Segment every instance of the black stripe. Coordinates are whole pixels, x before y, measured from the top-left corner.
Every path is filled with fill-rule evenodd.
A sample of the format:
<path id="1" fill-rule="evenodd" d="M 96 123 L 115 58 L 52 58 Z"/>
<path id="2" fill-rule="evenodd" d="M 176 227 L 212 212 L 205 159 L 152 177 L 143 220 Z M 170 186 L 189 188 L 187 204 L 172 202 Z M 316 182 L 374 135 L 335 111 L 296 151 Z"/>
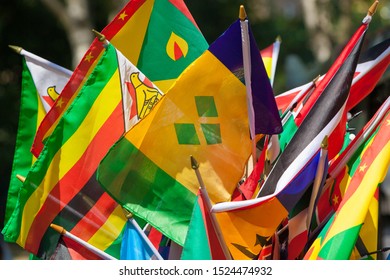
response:
<path id="1" fill-rule="evenodd" d="M 384 41 L 373 46 L 363 53 L 362 54 L 359 60 L 359 64 L 362 63 L 374 60 L 382 54 L 390 45 L 390 38 L 389 38 Z"/>

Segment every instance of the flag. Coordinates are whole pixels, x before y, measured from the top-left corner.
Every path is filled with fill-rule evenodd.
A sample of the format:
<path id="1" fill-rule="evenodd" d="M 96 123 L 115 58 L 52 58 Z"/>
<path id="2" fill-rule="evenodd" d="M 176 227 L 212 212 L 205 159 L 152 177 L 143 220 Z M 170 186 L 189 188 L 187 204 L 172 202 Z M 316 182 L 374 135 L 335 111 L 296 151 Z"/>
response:
<path id="1" fill-rule="evenodd" d="M 346 116 L 345 106 L 348 98 L 350 87 L 360 53 L 369 20 L 365 20 L 355 33 L 346 47 L 328 73 L 332 77 L 325 77 L 326 87 L 317 87 L 313 93 L 317 98 L 306 115 L 298 129 L 289 143 L 274 165 L 255 199 L 220 203 L 214 205 L 212 211 L 216 212 L 222 228 L 224 237 L 234 259 L 246 259 L 256 257 L 266 242 L 274 233 L 278 226 L 293 208 L 314 180 L 320 155 L 321 143 L 326 136 L 331 136 Z M 328 150 L 336 151 L 339 143 L 334 143 L 329 140 Z M 321 92 L 316 92 L 319 88 Z"/>
<path id="2" fill-rule="evenodd" d="M 365 52 L 362 53 L 361 57 L 357 66 L 352 85 L 349 99 L 347 103 L 347 110 L 349 111 L 362 101 L 366 97 L 370 94 L 375 87 L 385 71 L 388 67 L 390 63 L 390 38 L 389 38 L 371 47 Z"/>
<path id="3" fill-rule="evenodd" d="M 148 260 L 152 258 L 154 254 L 153 252 L 132 223 L 127 220 L 122 239 L 120 254 L 120 260 Z"/>
<path id="4" fill-rule="evenodd" d="M 131 0 L 102 31 L 106 38 L 149 78 L 153 82 L 164 92 L 170 87 L 182 71 L 208 47 L 207 43 L 183 0 Z M 53 108 L 44 119 L 37 132 L 32 151 L 37 156 L 42 150 L 44 141 L 52 132 L 63 114 L 75 98 L 86 79 L 104 50 L 101 44 L 96 38 L 83 57 Z"/>
<path id="5" fill-rule="evenodd" d="M 80 238 L 101 250 L 119 258 L 121 235 L 126 221 L 121 208 L 99 185 L 95 178 L 95 174 L 98 164 L 113 144 L 121 137 L 128 127 L 127 123 L 130 117 L 131 100 L 129 87 L 135 86 L 139 89 L 153 91 L 157 94 L 158 90 L 141 72 L 109 43 L 104 53 L 75 100 L 64 115 L 49 138 L 46 146 L 28 174 L 21 190 L 18 209 L 3 231 L 5 238 L 11 242 L 15 242 L 30 252 L 44 258 L 50 257 L 50 249 L 54 247 L 56 233 L 49 227 L 51 223 L 59 224 L 72 234 Z"/>
<path id="6" fill-rule="evenodd" d="M 368 212 L 370 204 L 379 184 L 382 182 L 387 173 L 390 162 L 390 113 L 388 113 L 381 124 L 373 134 L 354 155 L 350 163 L 352 167 L 350 172 L 351 176 L 346 192 L 337 210 L 327 224 L 306 254 L 304 259 L 349 259 L 358 237 L 360 230 Z M 359 205 L 358 209 L 355 205 Z"/>
<path id="7" fill-rule="evenodd" d="M 31 153 L 30 150 L 37 129 L 45 114 L 51 107 L 57 97 L 57 92 L 60 92 L 70 77 L 71 71 L 33 54 L 22 49 L 20 53 L 22 56 L 22 63 L 23 67 L 22 76 L 21 96 L 18 128 L 13 162 L 10 182 L 8 192 L 4 224 L 8 222 L 16 206 L 19 189 L 21 188 L 22 182 L 15 176 L 20 175 L 25 177 L 36 159 Z"/>
<path id="8" fill-rule="evenodd" d="M 50 257 L 50 260 L 102 260 L 102 258 L 93 252 L 70 238 L 66 236 L 61 236 L 59 240 L 56 248 L 54 252 Z M 33 255 L 32 259 L 40 259 L 34 256 Z"/>
<path id="9" fill-rule="evenodd" d="M 273 86 L 276 69 L 277 62 L 279 54 L 281 41 L 280 37 L 277 37 L 274 43 L 267 47 L 267 48 L 263 49 L 260 51 L 261 55 L 266 71 L 267 74 L 270 80 L 271 86 Z"/>
<path id="10" fill-rule="evenodd" d="M 205 199 L 199 190 L 193 210 L 191 219 L 189 225 L 187 236 L 183 248 L 181 259 L 184 260 L 225 260 L 226 258 L 219 242 L 217 234 L 214 229 L 210 216 L 210 212 L 207 208 Z"/>
<path id="11" fill-rule="evenodd" d="M 98 171 L 98 180 L 106 191 L 132 213 L 145 220 L 172 240 L 183 246 L 197 193 L 199 187 L 196 176 L 190 165 L 190 155 L 194 156 L 200 163 L 199 171 L 204 177 L 204 182 L 208 189 L 211 201 L 216 202 L 229 200 L 234 189 L 241 178 L 251 151 L 246 100 L 246 89 L 242 79 L 243 69 L 240 21 L 237 21 L 210 46 L 208 50 L 188 67 L 152 111 L 113 146 L 100 165 Z M 258 49 L 255 45 L 252 49 L 252 74 L 265 72 L 264 68 L 255 68 L 262 64 Z M 258 91 L 258 78 L 251 91 L 259 101 L 264 92 Z M 251 45 L 256 43 L 251 39 Z M 266 104 L 261 108 L 267 108 Z"/>

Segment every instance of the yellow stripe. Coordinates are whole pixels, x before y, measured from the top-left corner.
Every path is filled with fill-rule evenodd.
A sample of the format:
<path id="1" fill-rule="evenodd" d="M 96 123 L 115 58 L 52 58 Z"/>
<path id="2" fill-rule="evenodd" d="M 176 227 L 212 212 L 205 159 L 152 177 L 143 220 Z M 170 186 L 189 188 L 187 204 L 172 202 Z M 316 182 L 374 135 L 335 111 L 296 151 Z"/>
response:
<path id="1" fill-rule="evenodd" d="M 272 62 L 272 57 L 262 57 L 263 63 L 267 73 L 267 75 L 270 79 L 271 76 Z"/>
<path id="2" fill-rule="evenodd" d="M 362 223 L 366 216 L 371 199 L 367 199 L 373 197 L 378 184 L 383 178 L 387 171 L 388 164 L 390 160 L 390 142 L 388 142 L 377 156 L 369 167 L 359 186 L 353 195 L 348 200 L 338 212 L 336 212 L 336 217 L 332 226 L 329 230 L 326 236 L 323 245 L 337 234 Z M 356 215 L 357 211 L 355 207 L 359 206 L 359 215 Z"/>
<path id="3" fill-rule="evenodd" d="M 118 205 L 113 212 L 106 221 L 92 237 L 88 241 L 88 243 L 97 248 L 104 251 L 105 250 L 112 245 L 113 242 L 117 239 L 126 223 L 126 220 L 123 213 L 122 207 Z"/>
<path id="4" fill-rule="evenodd" d="M 120 86 L 120 80 L 118 71 L 117 70 L 99 95 L 92 108 L 78 129 L 55 155 L 47 170 L 47 174 L 37 189 L 29 198 L 24 208 L 21 229 L 21 233 L 18 239 L 18 244 L 24 244 L 28 234 L 28 230 L 40 208 L 48 197 L 48 195 L 55 185 L 74 165 L 80 158 L 97 132 L 112 113 L 121 99 Z M 77 114 L 77 112 L 72 112 L 72 114 Z M 88 92 L 83 93 L 88 95 Z"/>

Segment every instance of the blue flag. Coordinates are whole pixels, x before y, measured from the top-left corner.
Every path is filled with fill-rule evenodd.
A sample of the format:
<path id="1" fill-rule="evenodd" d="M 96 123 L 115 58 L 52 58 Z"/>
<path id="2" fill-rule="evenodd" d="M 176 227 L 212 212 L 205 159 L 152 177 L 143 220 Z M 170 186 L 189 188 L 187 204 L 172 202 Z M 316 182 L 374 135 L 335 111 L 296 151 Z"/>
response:
<path id="1" fill-rule="evenodd" d="M 120 253 L 120 260 L 149 260 L 154 255 L 152 251 L 135 227 L 130 221 L 127 221 L 123 236 Z"/>

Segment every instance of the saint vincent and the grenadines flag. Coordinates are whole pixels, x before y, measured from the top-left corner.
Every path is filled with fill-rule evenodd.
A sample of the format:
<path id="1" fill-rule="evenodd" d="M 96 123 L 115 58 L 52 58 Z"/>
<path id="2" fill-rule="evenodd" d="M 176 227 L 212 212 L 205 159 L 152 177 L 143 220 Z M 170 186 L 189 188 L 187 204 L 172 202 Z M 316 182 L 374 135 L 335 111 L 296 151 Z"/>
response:
<path id="1" fill-rule="evenodd" d="M 103 30 L 102 34 L 152 81 L 164 92 L 168 89 L 183 70 L 195 59 L 207 49 L 208 45 L 183 0 L 131 0 Z M 50 135 L 65 111 L 77 95 L 89 74 L 92 70 L 103 51 L 102 44 L 95 39 L 74 72 L 71 78 L 52 109 L 43 120 L 38 130 L 32 149 L 33 154 L 37 156 L 42 151 L 45 139 Z"/>
<path id="2" fill-rule="evenodd" d="M 305 255 L 305 259 L 342 259 L 346 260 L 350 258 L 357 241 L 360 230 L 372 204 L 372 199 L 377 191 L 378 186 L 384 179 L 387 173 L 390 162 L 390 113 L 387 113 L 381 124 L 373 134 L 357 151 L 349 163 L 352 166 L 349 172 L 350 176 L 346 192 L 337 210 L 314 242 L 309 250 Z M 355 205 L 359 205 L 358 209 Z"/>
<path id="3" fill-rule="evenodd" d="M 251 153 L 251 141 L 249 137 L 246 91 L 243 81 L 243 67 L 241 29 L 239 21 L 236 21 L 197 60 L 186 69 L 147 117 L 137 124 L 116 143 L 103 160 L 98 169 L 98 180 L 107 192 L 128 210 L 148 222 L 157 229 L 180 245 L 184 244 L 199 184 L 195 173 L 190 164 L 190 156 L 194 156 L 199 162 L 199 169 L 212 202 L 229 201 L 232 193 L 243 174 L 245 165 Z M 270 84 L 252 34 L 251 39 L 252 92 L 256 100 L 270 100 L 274 103 L 263 104 L 262 108 L 276 109 L 273 113 L 278 114 L 272 92 L 264 91 L 261 82 Z M 266 127 L 278 120 L 263 119 Z"/>
<path id="4" fill-rule="evenodd" d="M 49 226 L 53 223 L 63 226 L 66 230 L 97 248 L 119 258 L 121 234 L 126 222 L 122 209 L 100 186 L 95 178 L 95 172 L 99 163 L 109 149 L 123 134 L 129 128 L 126 123 L 129 119 L 131 104 L 135 102 L 130 95 L 129 87 L 133 86 L 156 92 L 155 86 L 132 64 L 109 43 L 104 53 L 78 95 L 64 115 L 49 138 L 44 149 L 28 174 L 20 192 L 19 204 L 3 231 L 6 241 L 15 242 L 30 252 L 42 258 L 49 258 L 53 248 L 57 246 L 58 235 Z"/>
<path id="5" fill-rule="evenodd" d="M 72 72 L 62 67 L 22 49 L 20 53 L 22 56 L 22 66 L 23 64 L 22 79 L 21 98 L 20 107 L 18 129 L 15 150 L 8 194 L 4 224 L 7 223 L 17 203 L 18 193 L 23 183 L 15 176 L 20 175 L 25 177 L 36 159 L 30 151 L 36 132 L 41 121 L 53 104 L 58 95 L 61 91 L 71 76 Z"/>

